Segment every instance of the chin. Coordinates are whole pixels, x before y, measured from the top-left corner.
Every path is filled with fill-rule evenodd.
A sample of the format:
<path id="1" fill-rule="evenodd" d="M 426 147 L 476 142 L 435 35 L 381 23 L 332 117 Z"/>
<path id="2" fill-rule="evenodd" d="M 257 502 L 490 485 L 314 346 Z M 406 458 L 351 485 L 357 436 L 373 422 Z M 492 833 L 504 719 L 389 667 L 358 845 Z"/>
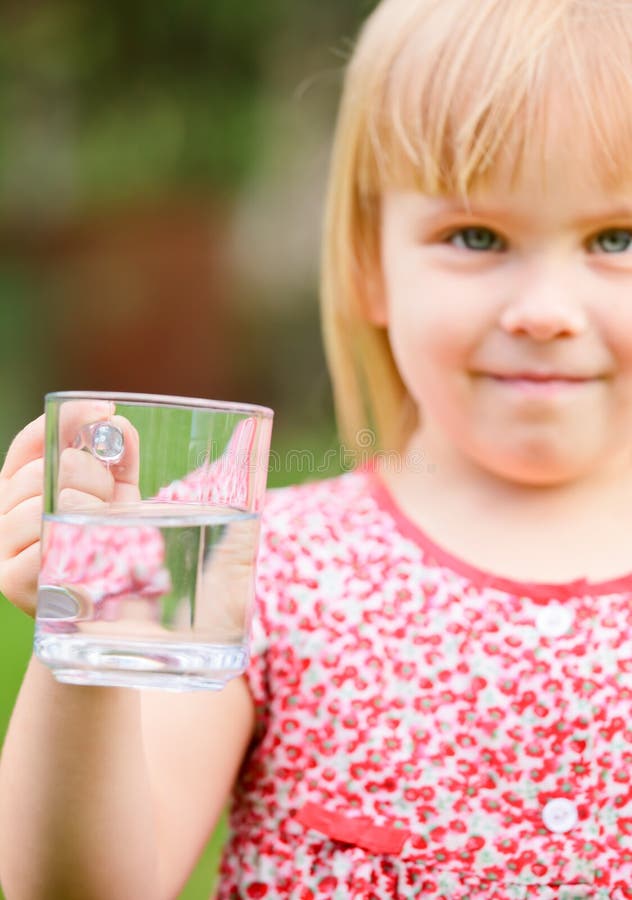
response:
<path id="1" fill-rule="evenodd" d="M 594 470 L 595 466 L 594 460 L 561 458 L 557 455 L 520 456 L 496 458 L 491 454 L 485 454 L 478 461 L 488 472 L 504 480 L 518 485 L 538 487 L 547 487 L 560 486 L 580 480 Z"/>
<path id="2" fill-rule="evenodd" d="M 494 472 L 505 481 L 527 487 L 553 487 L 567 485 L 582 478 L 583 472 L 565 470 L 561 468 L 556 470 L 517 468 Z"/>

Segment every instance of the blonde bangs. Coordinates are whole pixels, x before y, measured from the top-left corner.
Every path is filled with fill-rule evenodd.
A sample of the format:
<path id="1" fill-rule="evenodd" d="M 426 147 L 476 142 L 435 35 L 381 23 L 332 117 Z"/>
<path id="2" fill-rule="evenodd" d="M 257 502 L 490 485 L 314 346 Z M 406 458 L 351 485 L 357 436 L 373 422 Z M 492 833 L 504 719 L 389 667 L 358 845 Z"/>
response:
<path id="1" fill-rule="evenodd" d="M 391 46 L 390 61 L 375 80 L 364 105 L 365 129 L 357 188 L 365 197 L 395 187 L 411 187 L 430 194 L 466 194 L 490 182 L 502 171 L 516 181 L 527 171 L 544 183 L 561 172 L 585 185 L 587 175 L 596 175 L 611 188 L 629 182 L 632 163 L 632 4 L 602 0 L 490 0 L 481 3 L 412 3 L 418 12 L 415 27 Z M 380 20 L 398 1 L 381 6 L 372 25 L 377 43 L 385 33 Z M 370 65 L 371 50 L 358 64 L 357 73 Z"/>
<path id="2" fill-rule="evenodd" d="M 429 195 L 452 194 L 466 198 L 474 190 L 494 183 L 509 187 L 525 176 L 544 189 L 558 178 L 581 192 L 591 179 L 610 191 L 632 187 L 632 0 L 382 0 L 363 28 L 347 71 L 333 149 L 324 228 L 321 299 L 324 344 L 330 370 L 340 435 L 350 449 L 366 453 L 365 430 L 374 430 L 376 449 L 401 450 L 417 424 L 417 411 L 397 370 L 386 330 L 370 323 L 366 297 L 380 286 L 380 197 L 387 189 L 416 189 Z"/>

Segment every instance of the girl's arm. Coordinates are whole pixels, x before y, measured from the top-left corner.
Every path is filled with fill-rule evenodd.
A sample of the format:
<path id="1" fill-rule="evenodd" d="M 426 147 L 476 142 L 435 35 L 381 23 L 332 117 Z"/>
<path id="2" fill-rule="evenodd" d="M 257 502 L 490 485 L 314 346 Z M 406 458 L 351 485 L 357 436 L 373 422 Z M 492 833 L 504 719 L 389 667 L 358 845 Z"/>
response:
<path id="1" fill-rule="evenodd" d="M 60 684 L 34 656 L 25 675 L 0 758 L 0 880 L 8 900 L 170 900 L 177 896 L 222 809 L 253 732 L 254 707 L 244 679 L 235 680 L 220 693 L 181 694 Z M 43 477 L 44 417 L 23 430 L 11 445 L 0 474 L 0 588 L 11 601 L 32 616 L 35 612 Z M 137 491 L 136 469 L 130 464 L 117 480 L 109 477 L 90 455 L 71 449 L 64 451 L 59 488 L 107 501 Z M 82 406 L 71 412 L 89 422 L 99 417 L 103 411 Z M 134 432 L 125 435 L 128 447 L 134 449 Z"/>
<path id="2" fill-rule="evenodd" d="M 144 692 L 142 699 L 142 730 L 146 748 L 147 767 L 157 812 L 157 826 L 160 851 L 160 898 L 176 898 L 187 880 L 226 805 L 254 732 L 255 720 L 254 704 L 245 677 L 232 680 L 222 691 L 181 694 Z"/>
<path id="3" fill-rule="evenodd" d="M 222 811 L 253 732 L 254 708 L 245 680 L 239 678 L 217 694 L 180 694 L 58 684 L 48 669 L 32 657 L 9 726 L 0 766 L 0 880 L 8 900 L 171 900 L 178 896 Z"/>

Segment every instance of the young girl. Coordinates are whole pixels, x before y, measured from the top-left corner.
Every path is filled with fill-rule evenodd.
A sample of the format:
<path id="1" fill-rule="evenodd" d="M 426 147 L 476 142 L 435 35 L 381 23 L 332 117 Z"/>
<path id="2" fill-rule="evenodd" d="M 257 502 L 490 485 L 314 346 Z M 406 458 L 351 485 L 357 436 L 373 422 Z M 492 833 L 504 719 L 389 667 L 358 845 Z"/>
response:
<path id="1" fill-rule="evenodd" d="M 385 452 L 337 478 L 269 492 L 263 521 L 252 668 L 218 695 L 178 695 L 59 684 L 33 659 L 15 709 L 0 768 L 0 874 L 9 898 L 175 898 L 232 791 L 231 837 L 224 853 L 219 898 L 422 898 L 450 900 L 632 898 L 632 563 L 632 5 L 614 0 L 383 0 L 365 25 L 348 69 L 332 163 L 324 252 L 324 331 L 343 439 L 361 452 L 371 431 Z M 42 425 L 38 420 L 16 438 L 7 455 L 0 487 L 1 588 L 13 602 L 32 613 L 39 549 Z M 66 471 L 67 486 L 94 493 L 79 460 Z"/>

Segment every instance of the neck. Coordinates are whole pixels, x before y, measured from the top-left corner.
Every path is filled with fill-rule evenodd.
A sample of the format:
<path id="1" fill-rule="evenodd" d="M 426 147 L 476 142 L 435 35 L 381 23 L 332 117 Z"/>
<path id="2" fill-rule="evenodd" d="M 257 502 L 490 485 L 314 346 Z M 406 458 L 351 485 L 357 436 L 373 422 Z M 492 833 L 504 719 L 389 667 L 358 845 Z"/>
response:
<path id="1" fill-rule="evenodd" d="M 632 528 L 632 476 L 629 453 L 622 454 L 588 477 L 561 484 L 542 487 L 519 483 L 499 476 L 457 453 L 453 447 L 436 440 L 426 429 L 412 438 L 406 450 L 408 464 L 398 466 L 386 461 L 379 472 L 402 512 L 437 544 L 458 558 L 482 570 L 519 581 L 557 583 L 586 577 L 593 581 L 608 580 L 630 572 L 629 532 Z"/>
<path id="2" fill-rule="evenodd" d="M 612 506 L 613 500 L 628 503 L 627 485 L 632 490 L 632 458 L 629 450 L 622 451 L 610 458 L 605 466 L 583 477 L 557 484 L 535 485 L 510 480 L 487 469 L 461 454 L 439 434 L 426 428 L 412 435 L 403 456 L 411 462 L 396 479 L 386 470 L 385 480 L 400 480 L 411 493 L 411 501 L 415 495 L 423 502 L 432 499 L 452 505 L 481 509 L 492 508 L 499 512 L 507 511 L 524 517 L 532 509 L 535 514 L 563 518 L 568 515 Z"/>

